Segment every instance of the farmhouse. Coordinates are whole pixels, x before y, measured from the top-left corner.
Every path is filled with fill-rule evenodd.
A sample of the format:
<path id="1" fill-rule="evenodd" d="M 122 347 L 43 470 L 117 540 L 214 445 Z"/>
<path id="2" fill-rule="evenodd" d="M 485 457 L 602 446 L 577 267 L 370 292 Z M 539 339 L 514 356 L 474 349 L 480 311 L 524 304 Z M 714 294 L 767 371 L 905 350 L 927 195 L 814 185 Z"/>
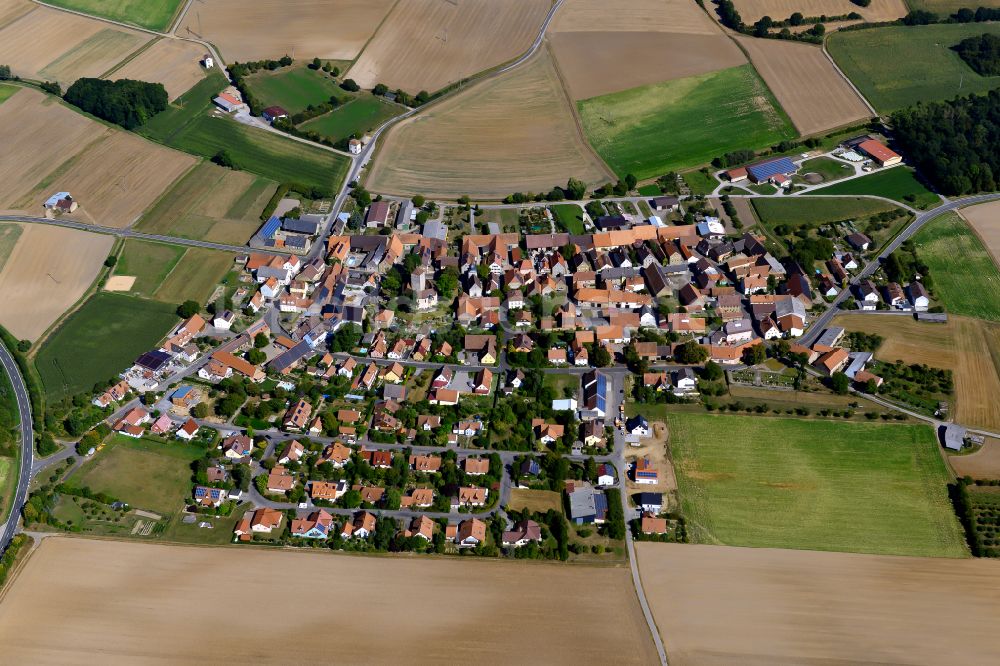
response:
<path id="1" fill-rule="evenodd" d="M 238 91 L 230 87 L 213 99 L 213 102 L 228 113 L 245 110 L 249 107 L 242 101 Z"/>
<path id="2" fill-rule="evenodd" d="M 768 160 L 750 165 L 746 167 L 747 174 L 750 180 L 757 184 L 761 183 L 768 182 L 780 175 L 786 178 L 797 171 L 795 164 L 787 157 L 783 157 L 775 159 Z"/>
<path id="3" fill-rule="evenodd" d="M 71 213 L 76 211 L 78 205 L 69 192 L 58 192 L 50 197 L 44 202 L 43 207 L 48 210 L 52 210 L 58 212 L 66 212 Z"/>

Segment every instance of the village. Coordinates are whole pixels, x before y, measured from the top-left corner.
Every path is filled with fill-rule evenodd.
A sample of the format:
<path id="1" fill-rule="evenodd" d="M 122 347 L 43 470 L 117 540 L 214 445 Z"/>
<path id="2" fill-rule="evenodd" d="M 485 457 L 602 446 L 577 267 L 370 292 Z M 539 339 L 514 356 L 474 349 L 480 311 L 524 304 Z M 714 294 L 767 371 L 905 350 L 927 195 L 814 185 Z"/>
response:
<path id="1" fill-rule="evenodd" d="M 306 232 L 307 255 L 254 251 L 237 258 L 242 275 L 231 304 L 189 317 L 92 400 L 109 415 L 103 431 L 112 437 L 174 439 L 197 443 L 207 450 L 190 488 L 188 521 L 240 512 L 232 539 L 241 542 L 328 543 L 348 549 L 467 550 L 511 552 L 530 543 L 551 558 L 567 547 L 567 538 L 544 512 L 515 509 L 517 492 L 543 489 L 561 496 L 568 521 L 622 537 L 626 522 L 636 538 L 684 539 L 675 499 L 643 487 L 672 490 L 670 462 L 658 448 L 642 403 L 699 403 L 703 381 L 710 396 L 724 371 L 730 382 L 784 389 L 791 367 L 834 390 L 844 381 L 859 391 L 877 392 L 883 378 L 871 371 L 872 352 L 847 347 L 844 328 L 825 325 L 825 315 L 848 298 L 859 312 L 889 309 L 940 322 L 920 281 L 901 285 L 871 270 L 874 246 L 860 231 L 832 239 L 833 252 L 804 267 L 763 235 L 735 232 L 701 202 L 660 195 L 642 202 L 653 214 L 630 214 L 638 201 L 606 202 L 601 215 L 580 214 L 589 234 L 558 233 L 548 210 L 549 233 L 506 233 L 493 223 L 485 234 L 455 234 L 434 218 L 415 231 L 416 214 L 436 204 L 378 198 L 359 212 L 361 234 L 344 234 L 350 216 L 305 215 L 290 202 L 257 232 L 258 247 L 286 250 L 281 230 Z M 796 166 L 783 158 L 725 174 L 728 180 L 773 181 Z M 84 437 L 81 454 L 94 455 L 107 436 Z"/>

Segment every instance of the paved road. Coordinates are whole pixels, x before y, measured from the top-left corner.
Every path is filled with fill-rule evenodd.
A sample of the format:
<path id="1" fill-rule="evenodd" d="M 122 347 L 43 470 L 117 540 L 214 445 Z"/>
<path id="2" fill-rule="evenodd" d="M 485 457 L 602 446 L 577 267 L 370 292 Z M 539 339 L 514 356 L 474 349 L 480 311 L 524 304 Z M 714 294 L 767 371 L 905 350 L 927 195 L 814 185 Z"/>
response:
<path id="1" fill-rule="evenodd" d="M 26 500 L 28 488 L 32 477 L 34 461 L 33 455 L 34 437 L 30 398 L 25 383 L 14 358 L 4 345 L 0 342 L 0 360 L 13 386 L 20 419 L 21 457 L 17 485 L 7 521 L 0 528 L 0 553 L 6 551 L 17 529 L 20 511 Z"/>
<path id="2" fill-rule="evenodd" d="M 979 203 L 1000 199 L 1000 193 L 994 193 L 967 197 L 951 200 L 932 210 L 918 213 L 914 220 L 883 249 L 878 256 L 867 264 L 862 271 L 850 280 L 848 287 L 842 290 L 833 301 L 829 303 L 825 312 L 813 321 L 809 329 L 798 342 L 805 346 L 811 346 L 837 313 L 841 304 L 851 295 L 851 288 L 877 271 L 883 261 L 929 222 L 946 213 Z"/>

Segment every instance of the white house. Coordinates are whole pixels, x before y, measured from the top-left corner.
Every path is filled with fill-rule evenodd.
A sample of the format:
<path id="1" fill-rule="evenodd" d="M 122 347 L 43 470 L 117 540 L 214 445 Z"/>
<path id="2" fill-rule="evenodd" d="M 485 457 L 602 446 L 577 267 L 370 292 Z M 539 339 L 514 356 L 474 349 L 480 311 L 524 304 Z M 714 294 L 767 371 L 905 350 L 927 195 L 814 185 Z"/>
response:
<path id="1" fill-rule="evenodd" d="M 363 146 L 361 141 L 357 139 L 351 139 L 349 142 L 349 152 L 356 155 L 361 154 Z"/>
<path id="2" fill-rule="evenodd" d="M 235 317 L 234 313 L 228 310 L 224 310 L 216 315 L 213 320 L 213 326 L 218 329 L 223 330 L 231 330 L 232 325 L 235 321 Z"/>
<path id="3" fill-rule="evenodd" d="M 214 66 L 214 58 L 209 54 L 205 54 L 202 59 L 201 64 L 206 69 L 212 69 Z"/>
<path id="4" fill-rule="evenodd" d="M 598 486 L 607 487 L 614 486 L 616 480 L 613 466 L 606 464 L 601 464 L 598 468 L 598 475 L 597 482 Z"/>
<path id="5" fill-rule="evenodd" d="M 626 421 L 626 430 L 633 435 L 640 437 L 649 437 L 651 433 L 649 424 L 646 418 L 641 415 L 637 415 Z"/>

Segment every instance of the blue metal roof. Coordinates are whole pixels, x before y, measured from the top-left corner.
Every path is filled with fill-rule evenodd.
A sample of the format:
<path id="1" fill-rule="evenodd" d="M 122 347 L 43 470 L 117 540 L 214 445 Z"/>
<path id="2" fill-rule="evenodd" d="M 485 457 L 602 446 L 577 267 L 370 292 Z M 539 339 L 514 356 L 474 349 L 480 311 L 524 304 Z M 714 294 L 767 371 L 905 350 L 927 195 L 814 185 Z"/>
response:
<path id="1" fill-rule="evenodd" d="M 277 216 L 272 216 L 261 228 L 259 234 L 263 239 L 272 238 L 281 226 L 281 219 Z"/>
<path id="2" fill-rule="evenodd" d="M 783 157 L 747 166 L 748 173 L 755 181 L 763 181 L 777 174 L 788 174 L 793 173 L 798 169 L 788 157 Z"/>
<path id="3" fill-rule="evenodd" d="M 607 381 L 605 375 L 599 373 L 597 376 L 597 396 L 596 409 L 602 412 L 606 413 L 607 389 Z"/>

